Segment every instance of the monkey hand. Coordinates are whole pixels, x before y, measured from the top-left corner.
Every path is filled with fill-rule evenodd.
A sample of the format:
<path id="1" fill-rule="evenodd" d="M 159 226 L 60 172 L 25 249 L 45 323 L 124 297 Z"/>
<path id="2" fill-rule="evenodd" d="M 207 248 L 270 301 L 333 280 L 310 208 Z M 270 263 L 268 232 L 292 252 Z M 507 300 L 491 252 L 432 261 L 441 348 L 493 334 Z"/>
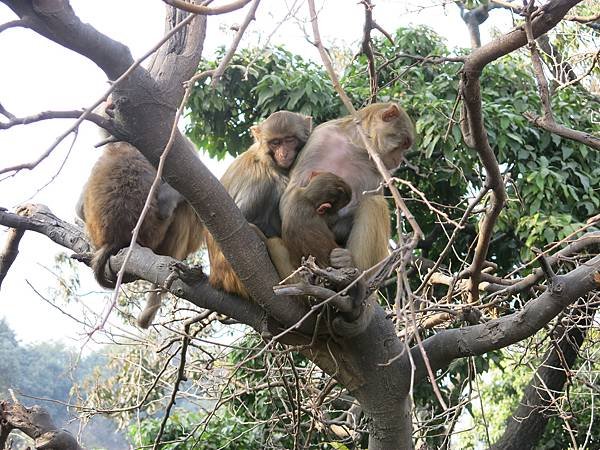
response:
<path id="1" fill-rule="evenodd" d="M 354 267 L 354 264 L 351 252 L 344 248 L 334 248 L 330 254 L 330 263 L 333 268 L 350 268 Z"/>

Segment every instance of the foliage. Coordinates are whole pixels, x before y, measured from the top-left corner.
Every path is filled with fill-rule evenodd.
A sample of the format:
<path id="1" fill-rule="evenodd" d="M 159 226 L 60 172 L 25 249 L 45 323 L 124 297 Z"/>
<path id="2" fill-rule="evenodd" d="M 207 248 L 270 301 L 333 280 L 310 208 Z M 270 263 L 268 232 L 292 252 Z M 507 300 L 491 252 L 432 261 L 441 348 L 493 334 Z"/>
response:
<path id="1" fill-rule="evenodd" d="M 206 427 L 200 427 L 202 434 L 199 438 L 193 433 L 198 432 L 198 424 L 204 423 L 206 419 L 206 414 L 179 410 L 170 415 L 162 437 L 162 442 L 174 442 L 160 446 L 161 450 L 192 450 L 200 448 L 206 450 L 231 449 L 235 448 L 253 450 L 260 450 L 264 448 L 260 438 L 260 430 L 264 426 L 244 422 L 238 417 L 228 411 L 209 420 Z M 137 446 L 152 445 L 159 430 L 162 419 L 158 418 L 144 420 L 129 427 L 129 438 Z"/>
<path id="2" fill-rule="evenodd" d="M 57 425 L 77 431 L 77 424 L 71 423 L 73 418 L 65 404 L 72 402 L 74 394 L 72 390 L 74 384 L 86 377 L 94 367 L 101 366 L 105 361 L 101 355 L 93 353 L 83 358 L 76 352 L 59 343 L 47 342 L 23 345 L 17 340 L 14 333 L 4 320 L 0 320 L 0 399 L 10 398 L 7 389 L 13 389 L 17 395 L 24 394 L 18 400 L 27 406 L 38 405 L 46 409 Z M 100 418 L 88 424 L 82 436 L 84 440 L 90 447 L 93 445 L 106 446 L 115 444 L 119 437 L 115 432 L 115 425 L 107 420 Z"/>
<path id="3" fill-rule="evenodd" d="M 542 356 L 526 357 L 527 349 L 536 347 L 541 344 L 534 339 L 530 344 L 516 345 L 502 351 L 502 362 L 488 372 L 485 380 L 480 381 L 480 400 L 473 401 L 469 410 L 472 421 L 467 428 L 473 427 L 460 434 L 458 447 L 462 449 L 480 448 L 486 445 L 486 428 L 492 443 L 503 435 L 507 419 L 513 413 L 522 397 L 524 388 L 531 381 L 532 369 L 542 364 Z M 565 421 L 568 421 L 580 448 L 599 448 L 598 433 L 587 431 L 597 429 L 599 421 L 590 403 L 590 395 L 597 395 L 591 382 L 588 386 L 574 378 L 568 384 L 566 393 L 553 392 L 557 403 L 543 412 L 550 418 L 536 450 L 560 450 L 572 447 L 572 441 L 565 429 Z M 580 379 L 584 379 L 587 373 L 592 374 L 592 379 L 597 378 L 598 362 L 579 362 L 573 368 L 573 373 L 578 373 Z M 586 346 L 593 352 L 597 351 L 597 343 L 586 343 L 580 353 L 586 353 Z M 480 406 L 484 406 L 485 421 Z M 548 346 L 540 346 L 546 351 Z M 581 366 L 590 364 L 587 368 Z"/>
<path id="4" fill-rule="evenodd" d="M 539 114 L 541 106 L 527 57 L 522 54 L 512 54 L 486 67 L 482 79 L 482 94 L 485 122 L 489 138 L 508 183 L 509 200 L 500 221 L 489 257 L 505 269 L 530 258 L 532 247 L 541 247 L 574 233 L 600 206 L 600 192 L 594 187 L 600 185 L 600 153 L 531 126 L 522 114 L 528 111 Z M 427 27 L 401 28 L 394 34 L 394 45 L 383 39 L 375 43 L 382 60 L 390 61 L 379 70 L 378 101 L 396 100 L 400 102 L 415 120 L 419 140 L 408 160 L 419 170 L 401 169 L 399 175 L 410 181 L 422 191 L 430 201 L 451 206 L 445 211 L 456 216 L 454 205 L 464 205 L 474 194 L 474 186 L 483 185 L 484 173 L 476 154 L 463 143 L 455 107 L 460 66 L 455 64 L 420 64 L 401 54 L 452 56 L 442 39 Z M 226 72 L 223 82 L 213 89 L 207 83 L 197 87 L 189 105 L 192 124 L 188 129 L 188 135 L 211 155 L 221 157 L 227 152 L 235 156 L 249 145 L 248 127 L 277 109 L 289 109 L 311 114 L 317 123 L 340 115 L 339 103 L 324 72 L 317 66 L 278 47 L 268 51 L 244 50 Z M 600 125 L 591 122 L 591 111 L 598 108 L 598 103 L 577 85 L 557 91 L 552 101 L 557 122 L 589 132 L 600 132 Z M 370 95 L 365 56 L 360 56 L 346 69 L 341 84 L 358 108 L 369 102 Z M 438 219 L 421 202 L 414 202 L 409 206 L 426 233 L 439 232 Z M 475 215 L 470 222 L 471 235 L 464 233 L 455 248 L 468 248 L 479 220 Z M 439 239 L 424 253 L 439 254 L 446 239 Z M 401 188 L 407 197 L 412 197 L 406 188 Z M 215 61 L 207 63 L 207 67 L 216 67 Z M 449 128 L 449 116 L 455 119 Z"/>
<path id="5" fill-rule="evenodd" d="M 277 110 L 286 109 L 312 116 L 315 122 L 322 122 L 340 114 L 340 102 L 334 99 L 333 89 L 324 72 L 319 66 L 287 51 L 280 47 L 269 49 L 245 49 L 236 54 L 221 79 L 214 88 L 208 79 L 196 85 L 188 104 L 189 108 L 188 116 L 191 122 L 187 129 L 187 133 L 197 146 L 203 149 L 212 157 L 223 158 L 226 153 L 236 156 L 246 150 L 251 143 L 249 127 Z M 217 53 L 217 61 L 204 62 L 199 71 L 215 69 L 224 53 L 224 48 Z"/>

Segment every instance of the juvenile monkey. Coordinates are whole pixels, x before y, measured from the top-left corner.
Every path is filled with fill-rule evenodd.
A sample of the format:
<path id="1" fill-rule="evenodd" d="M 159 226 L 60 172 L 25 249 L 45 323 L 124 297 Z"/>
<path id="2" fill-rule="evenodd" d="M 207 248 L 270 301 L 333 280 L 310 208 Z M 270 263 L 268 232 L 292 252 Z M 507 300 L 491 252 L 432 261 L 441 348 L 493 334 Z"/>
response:
<path id="1" fill-rule="evenodd" d="M 383 179 L 368 154 L 351 116 L 348 116 L 321 124 L 314 130 L 290 173 L 290 181 L 280 203 L 280 211 L 284 223 L 294 219 L 294 212 L 299 206 L 299 196 L 293 194 L 299 189 L 306 186 L 314 172 L 330 172 L 340 177 L 350 186 L 352 194 L 351 201 L 339 211 L 339 218 L 333 226 L 333 231 L 337 242 L 343 243 L 350 252 L 357 268 L 367 270 L 386 256 L 390 233 L 390 216 L 386 202 L 381 194 L 374 194 Z M 405 153 L 414 143 L 414 127 L 407 113 L 394 102 L 373 104 L 361 109 L 357 112 L 361 125 L 388 169 L 395 169 L 401 162 Z"/>
<path id="2" fill-rule="evenodd" d="M 287 252 L 281 242 L 281 219 L 279 213 L 279 200 L 288 182 L 288 173 L 298 154 L 307 140 L 312 129 L 312 121 L 311 117 L 287 111 L 279 111 L 272 114 L 260 124 L 250 128 L 255 141 L 248 150 L 236 158 L 221 178 L 221 182 L 245 217 L 247 221 L 256 226 L 267 240 L 267 247 L 280 275 L 284 276 L 291 273 L 291 267 L 287 258 Z M 211 269 L 209 280 L 213 287 L 248 298 L 248 293 L 212 237 L 207 233 L 206 240 Z"/>
<path id="3" fill-rule="evenodd" d="M 298 267 L 302 258 L 311 255 L 315 257 L 317 264 L 324 268 L 330 266 L 330 255 L 332 250 L 339 247 L 332 229 L 339 217 L 338 213 L 340 209 L 350 202 L 352 194 L 350 186 L 339 177 L 331 173 L 314 173 L 306 187 L 300 187 L 291 194 L 291 200 L 295 205 L 295 209 L 288 214 L 282 224 L 282 239 L 289 253 L 292 265 Z"/>
<path id="4" fill-rule="evenodd" d="M 95 277 L 100 285 L 107 288 L 115 288 L 115 281 L 106 277 L 105 268 L 110 256 L 116 254 L 120 249 L 129 245 L 133 230 L 141 213 L 152 183 L 156 175 L 156 170 L 136 148 L 125 142 L 107 144 L 103 153 L 97 161 L 83 190 L 77 208 L 77 213 L 85 223 L 87 232 L 95 251 L 91 264 Z M 150 248 L 156 253 L 182 259 L 199 248 L 202 242 L 203 225 L 190 205 L 184 201 L 182 196 L 168 184 L 163 182 L 151 202 L 137 239 L 139 245 Z M 154 291 L 146 294 L 147 304 L 138 318 L 138 326 L 147 329 L 160 306 L 162 294 Z"/>

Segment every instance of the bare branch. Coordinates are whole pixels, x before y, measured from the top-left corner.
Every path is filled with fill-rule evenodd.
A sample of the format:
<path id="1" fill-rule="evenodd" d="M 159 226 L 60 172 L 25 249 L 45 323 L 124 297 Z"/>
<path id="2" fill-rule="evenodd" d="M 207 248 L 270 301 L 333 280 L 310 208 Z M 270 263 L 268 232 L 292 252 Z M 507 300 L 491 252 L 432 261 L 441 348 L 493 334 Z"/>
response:
<path id="1" fill-rule="evenodd" d="M 600 150 L 600 138 L 597 137 L 589 133 L 571 129 L 565 126 L 559 124 L 545 116 L 543 117 L 537 115 L 526 111 L 523 115 L 530 123 L 549 132 L 574 141 L 579 142 L 596 150 Z"/>
<path id="2" fill-rule="evenodd" d="M 371 38 L 371 30 L 375 28 L 372 15 L 373 6 L 370 0 L 362 0 L 362 3 L 365 9 L 365 20 L 363 28 L 363 37 L 361 47 L 362 53 L 366 56 L 369 75 L 370 87 L 370 98 L 375 101 L 378 89 L 378 80 L 377 71 Z"/>
<path id="3" fill-rule="evenodd" d="M 531 5 L 527 10 L 525 16 L 526 20 L 525 25 L 525 29 L 531 54 L 533 70 L 538 83 L 538 88 L 543 110 L 543 117 L 539 117 L 531 113 L 524 113 L 524 116 L 533 124 L 563 137 L 577 141 L 600 151 L 600 139 L 589 133 L 574 130 L 557 123 L 553 115 L 550 98 L 550 93 L 547 81 L 543 71 L 542 62 L 533 33 L 531 19 L 533 10 Z"/>
<path id="4" fill-rule="evenodd" d="M 522 27 L 516 29 L 473 51 L 468 57 L 464 67 L 460 90 L 464 103 L 464 110 L 467 121 L 460 126 L 468 132 L 464 136 L 467 143 L 475 148 L 486 171 L 486 186 L 491 189 L 491 200 L 480 226 L 480 232 L 472 262 L 467 271 L 471 277 L 471 301 L 476 302 L 479 297 L 478 288 L 481 276 L 481 270 L 485 261 L 493 229 L 506 200 L 506 193 L 496 157 L 489 143 L 483 121 L 480 86 L 480 73 L 487 64 L 521 47 L 527 43 L 527 36 Z M 545 33 L 556 25 L 572 7 L 582 0 L 552 0 L 536 11 L 531 24 L 533 37 L 535 38 Z"/>
<path id="5" fill-rule="evenodd" d="M 457 329 L 450 329 L 442 331 L 422 342 L 429 358 L 435 368 L 445 367 L 454 359 L 469 356 L 481 355 L 487 352 L 505 347 L 520 341 L 534 334 L 560 313 L 564 308 L 589 292 L 600 288 L 600 256 L 597 256 L 565 275 L 558 275 L 554 283 L 541 295 L 537 298 L 528 302 L 522 310 L 498 319 L 492 320 L 484 324 L 475 325 Z M 411 352 L 417 366 L 417 379 L 427 375 L 418 349 L 412 347 Z"/>
<path id="6" fill-rule="evenodd" d="M 68 111 L 44 111 L 30 116 L 18 118 L 13 116 L 8 122 L 0 122 L 0 130 L 5 130 L 17 125 L 25 125 L 45 120 L 58 119 L 78 119 L 86 112 L 83 110 L 70 110 Z M 98 114 L 90 113 L 84 119 L 94 123 L 112 134 L 116 134 L 118 132 L 113 123 L 108 119 Z M 3 169 L 5 171 L 14 170 L 16 169 Z"/>
<path id="7" fill-rule="evenodd" d="M 28 25 L 28 21 L 24 19 L 18 19 L 20 20 L 16 20 L 10 21 L 0 25 L 0 33 L 8 29 L 12 28 L 21 27 L 26 28 L 30 25 Z"/>
<path id="8" fill-rule="evenodd" d="M 211 7 L 193 4 L 182 0 L 162 0 L 167 4 L 191 13 L 202 15 L 218 15 L 228 13 L 242 8 L 253 0 L 238 0 L 219 7 Z"/>
<path id="9" fill-rule="evenodd" d="M 600 13 L 591 16 L 571 15 L 567 15 L 564 20 L 567 20 L 572 21 L 580 23 L 585 24 L 592 22 L 596 22 L 596 21 L 600 20 Z"/>
<path id="10" fill-rule="evenodd" d="M 507 420 L 507 425 L 501 438 L 492 446 L 490 450 L 499 450 L 511 448 L 533 448 L 542 436 L 551 415 L 548 410 L 553 408 L 553 394 L 563 391 L 573 369 L 580 349 L 583 343 L 593 319 L 596 308 L 590 308 L 586 311 L 584 307 L 574 311 L 566 324 L 561 324 L 556 331 L 552 347 L 543 358 L 541 363 L 526 387 L 518 406 Z M 534 445 L 525 447 L 525 441 Z"/>
<path id="11" fill-rule="evenodd" d="M 49 413 L 44 409 L 38 406 L 27 408 L 16 402 L 2 401 L 0 404 L 0 437 L 3 438 L 7 437 L 11 430 L 16 429 L 20 430 L 35 441 L 35 448 L 39 449 L 74 450 L 83 450 L 73 435 L 69 432 L 56 426 Z M 1 448 L 5 448 L 3 444 Z"/>

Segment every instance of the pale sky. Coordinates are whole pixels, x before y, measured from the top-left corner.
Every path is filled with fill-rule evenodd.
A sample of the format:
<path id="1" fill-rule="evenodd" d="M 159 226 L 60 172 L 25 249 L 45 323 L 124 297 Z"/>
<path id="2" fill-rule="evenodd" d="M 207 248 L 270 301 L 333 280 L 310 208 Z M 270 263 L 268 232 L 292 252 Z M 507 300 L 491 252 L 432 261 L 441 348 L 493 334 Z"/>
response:
<path id="1" fill-rule="evenodd" d="M 0 103 L 18 117 L 49 110 L 85 108 L 97 100 L 107 86 L 105 76 L 93 63 L 25 29 L 10 29 L 0 33 L 0 53 L 3 63 L 0 73 Z M 50 296 L 49 289 L 56 287 L 56 277 L 52 273 L 55 254 L 65 250 L 42 235 L 28 231 L 20 243 L 19 254 L 0 290 L 0 318 L 5 318 L 23 342 L 62 340 L 74 346 L 81 341 L 81 328 L 77 323 L 50 306 L 35 293 L 29 283 L 44 296 Z M 0 206 L 11 209 L 24 202 L 44 203 L 62 219 L 73 220 L 75 204 L 93 163 L 101 151 L 92 147 L 99 140 L 95 126 L 84 124 L 68 157 L 72 137 L 67 138 L 49 158 L 31 172 L 22 172 L 13 177 L 0 176 Z M 71 4 L 81 19 L 113 38 L 129 46 L 135 59 L 141 56 L 161 38 L 163 33 L 164 4 L 158 0 L 72 0 Z M 375 0 L 374 19 L 391 33 L 400 25 L 427 24 L 446 37 L 450 46 L 469 46 L 469 37 L 454 4 L 420 10 L 419 1 Z M 257 43 L 263 46 L 269 36 L 271 44 L 283 44 L 291 50 L 318 61 L 318 52 L 307 43 L 298 21 L 292 20 L 278 27 L 292 3 L 299 5 L 299 22 L 307 20 L 307 6 L 299 1 L 263 0 L 242 44 Z M 68 126 L 71 121 L 55 120 L 0 131 L 0 167 L 35 160 Z M 364 12 L 358 1 L 326 0 L 320 19 L 321 34 L 326 44 L 345 45 L 355 49 L 361 37 Z M 242 20 L 246 9 L 228 16 L 210 17 L 204 56 L 209 57 L 218 45 L 229 45 L 233 34 L 230 27 Z M 83 296 L 80 302 L 71 303 L 66 309 L 76 316 L 83 314 L 86 307 L 98 310 L 107 304 L 110 292 Z M 482 29 L 482 35 L 487 36 L 491 23 L 506 29 L 511 26 L 509 14 L 495 12 Z M 90 291 L 101 291 L 93 279 L 90 270 L 81 265 L 82 295 Z M 16 18 L 3 3 L 0 7 L 0 24 Z M 227 165 L 218 164 L 200 155 L 218 177 Z M 0 245 L 4 246 L 5 230 L 0 227 Z M 57 174 L 56 178 L 43 190 L 36 192 Z M 406 15 L 405 8 L 413 12 Z"/>

